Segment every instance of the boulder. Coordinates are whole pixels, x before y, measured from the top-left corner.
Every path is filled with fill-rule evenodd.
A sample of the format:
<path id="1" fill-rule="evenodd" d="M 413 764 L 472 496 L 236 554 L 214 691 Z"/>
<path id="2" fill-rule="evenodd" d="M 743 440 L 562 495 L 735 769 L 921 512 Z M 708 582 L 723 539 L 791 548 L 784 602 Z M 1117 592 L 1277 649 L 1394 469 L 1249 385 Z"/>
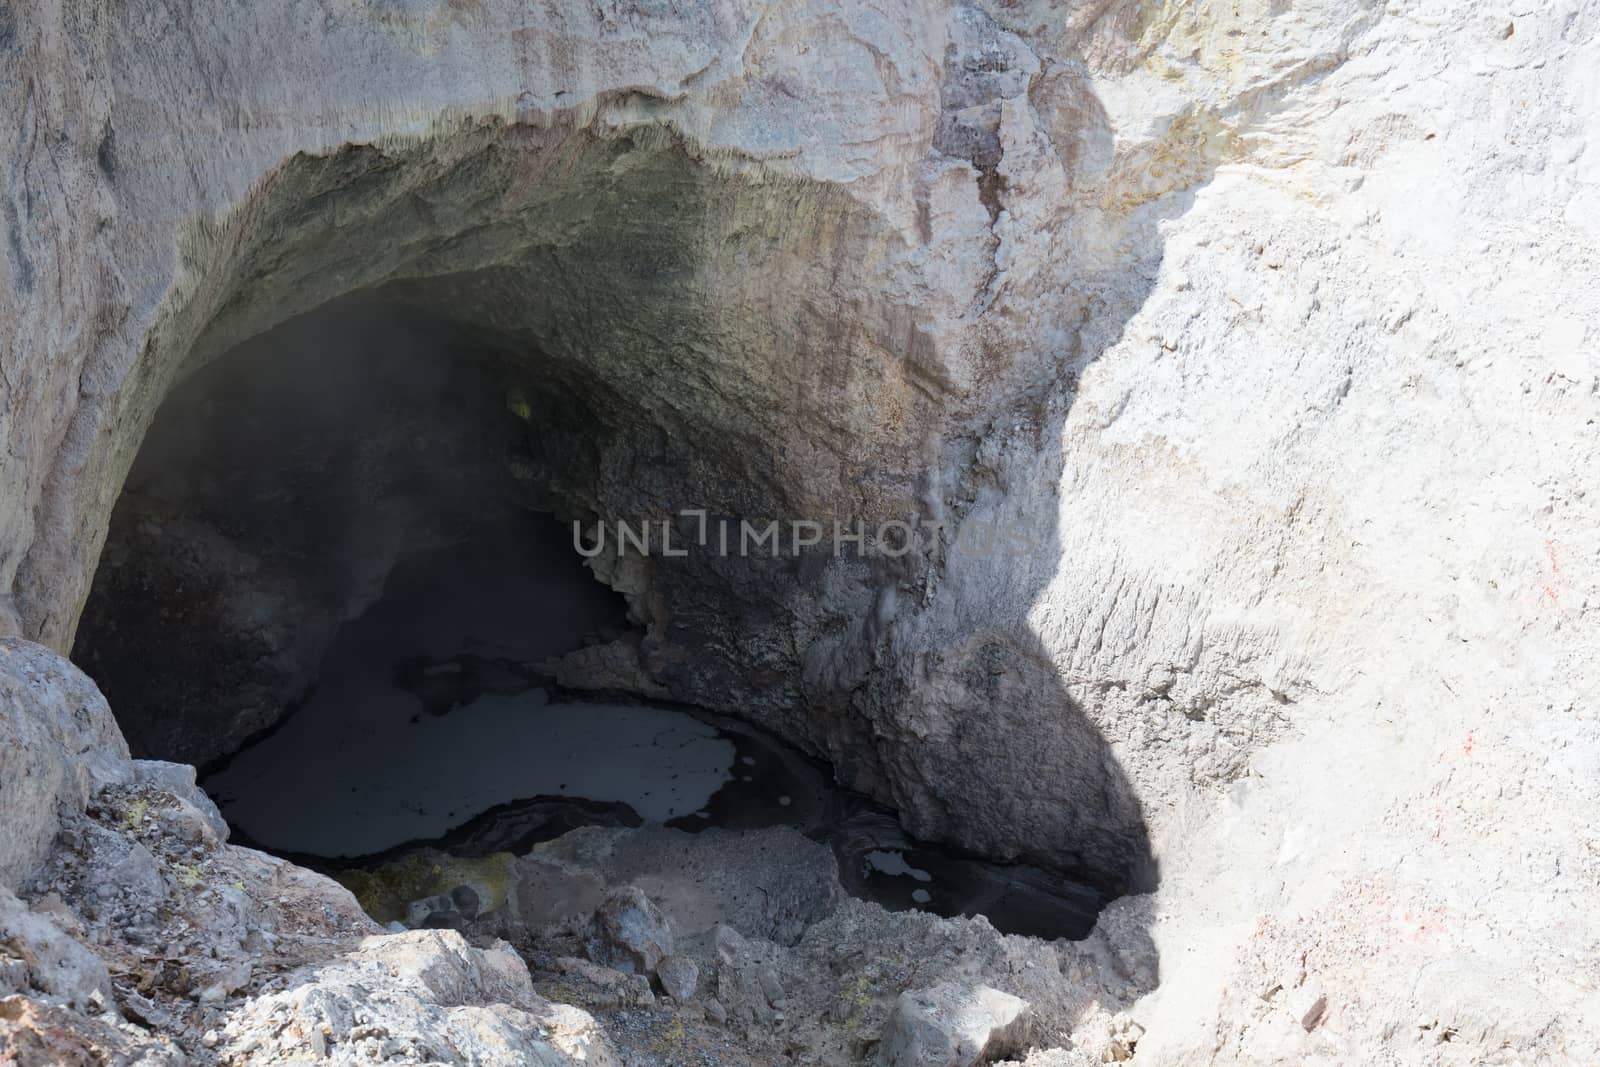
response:
<path id="1" fill-rule="evenodd" d="M 624 972 L 648 975 L 675 949 L 670 923 L 651 900 L 639 888 L 628 886 L 611 892 L 596 911 L 590 925 L 585 947 L 590 960 Z"/>
<path id="2" fill-rule="evenodd" d="M 90 795 L 94 768 L 113 765 L 128 758 L 128 751 L 108 706 L 93 682 L 71 663 L 47 649 L 22 639 L 0 639 L 0 886 L 15 888 L 40 866 L 64 818 L 82 813 Z"/>
<path id="3" fill-rule="evenodd" d="M 656 975 L 665 993 L 679 1001 L 688 1001 L 693 999 L 698 989 L 699 979 L 699 968 L 697 963 L 688 957 L 678 956 L 669 956 L 661 961 L 656 970 Z"/>
<path id="4" fill-rule="evenodd" d="M 1031 1007 L 1026 1001 L 990 987 L 947 983 L 928 989 L 903 992 L 898 999 L 885 1026 L 878 1059 L 882 1067 L 972 1067 L 1023 1050 L 1032 1021 Z"/>

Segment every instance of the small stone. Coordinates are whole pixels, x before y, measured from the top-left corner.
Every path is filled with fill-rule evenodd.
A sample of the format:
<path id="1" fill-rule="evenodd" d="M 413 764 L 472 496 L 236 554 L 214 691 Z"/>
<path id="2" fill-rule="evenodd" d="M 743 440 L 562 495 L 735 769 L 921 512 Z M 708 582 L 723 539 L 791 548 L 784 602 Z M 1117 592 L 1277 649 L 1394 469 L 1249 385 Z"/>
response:
<path id="1" fill-rule="evenodd" d="M 706 1018 L 717 1025 L 726 1025 L 728 1014 L 725 1008 L 718 999 L 713 997 L 706 1000 L 704 1006 Z"/>
<path id="2" fill-rule="evenodd" d="M 1126 1062 L 1133 1058 L 1138 1041 L 1145 1033 L 1143 1026 L 1133 1020 L 1125 1013 L 1118 1013 L 1111 1021 L 1109 1029 L 1111 1039 L 1106 1054 L 1106 1062 Z"/>
<path id="3" fill-rule="evenodd" d="M 455 902 L 449 894 L 440 894 L 408 902 L 405 925 L 412 929 L 431 927 L 452 927 L 456 925 L 451 921 L 460 917 Z"/>
<path id="4" fill-rule="evenodd" d="M 666 994 L 681 1002 L 692 1000 L 698 988 L 699 980 L 699 966 L 694 960 L 681 956 L 668 956 L 656 967 L 656 975 Z"/>
<path id="5" fill-rule="evenodd" d="M 0 997 L 10 997 L 11 993 L 18 993 L 27 989 L 27 961 L 12 957 L 0 958 Z"/>
<path id="6" fill-rule="evenodd" d="M 219 828 L 220 816 L 216 816 L 217 822 L 186 799 L 174 797 L 172 801 L 173 806 L 160 814 L 161 828 L 178 841 L 214 848 L 221 845 L 226 840 L 226 823 Z M 189 853 L 193 856 L 203 855 L 203 849 L 196 847 Z"/>
<path id="7" fill-rule="evenodd" d="M 1320 980 L 1312 978 L 1291 993 L 1287 1000 L 1287 1006 L 1292 1015 L 1307 1032 L 1314 1030 L 1324 1018 L 1328 1004 L 1328 999 L 1324 992 Z"/>
<path id="8" fill-rule="evenodd" d="M 776 1007 L 785 999 L 784 990 L 777 972 L 772 967 L 763 967 L 758 974 L 758 979 L 761 990 L 768 1003 Z"/>
<path id="9" fill-rule="evenodd" d="M 320 1029 L 313 1029 L 308 1036 L 308 1045 L 313 1055 L 317 1058 L 326 1058 L 328 1051 L 328 1044 L 326 1034 Z"/>
<path id="10" fill-rule="evenodd" d="M 482 915 L 486 911 L 485 904 L 479 891 L 470 885 L 461 885 L 452 889 L 449 895 L 456 911 L 468 919 L 474 919 Z"/>
<path id="11" fill-rule="evenodd" d="M 201 1044 L 207 1048 L 215 1048 L 220 1042 L 221 1038 L 216 1030 L 208 1030 L 203 1035 L 201 1039 Z"/>
<path id="12" fill-rule="evenodd" d="M 732 966 L 738 966 L 750 952 L 749 944 L 737 930 L 725 925 L 719 925 L 715 930 L 714 941 L 718 958 L 722 963 Z"/>

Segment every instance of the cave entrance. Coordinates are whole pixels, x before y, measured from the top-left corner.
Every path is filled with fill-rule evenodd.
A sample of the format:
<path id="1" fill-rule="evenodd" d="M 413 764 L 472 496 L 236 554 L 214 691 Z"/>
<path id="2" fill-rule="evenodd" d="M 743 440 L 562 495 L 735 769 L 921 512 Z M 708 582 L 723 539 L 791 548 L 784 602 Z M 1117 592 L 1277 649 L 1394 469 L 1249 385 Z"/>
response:
<path id="1" fill-rule="evenodd" d="M 241 840 L 311 862 L 369 858 L 421 841 L 490 839 L 521 846 L 579 824 L 714 819 L 704 808 L 732 775 L 737 746 L 715 727 L 674 708 L 564 696 L 556 686 L 564 659 L 637 644 L 644 638 L 623 597 L 602 582 L 553 508 L 543 430 L 559 422 L 566 437 L 601 433 L 581 397 L 541 379 L 537 353 L 510 353 L 461 327 L 377 293 L 338 300 L 264 334 L 190 376 L 163 404 L 127 481 L 79 633 L 74 657 L 100 682 L 138 756 L 194 762 Z"/>
<path id="2" fill-rule="evenodd" d="M 559 683 L 573 663 L 633 657 L 650 640 L 640 606 L 605 584 L 629 585 L 617 560 L 578 552 L 559 470 L 615 430 L 604 394 L 541 375 L 540 360 L 444 318 L 421 313 L 379 292 L 340 299 L 274 329 L 191 374 L 164 401 L 125 484 L 73 654 L 105 691 L 137 756 L 193 762 L 241 841 L 334 873 L 368 868 L 420 847 L 473 857 L 526 850 L 578 826 L 660 824 L 687 831 L 791 826 L 834 847 L 846 889 L 891 907 L 986 915 L 1002 929 L 1046 936 L 1084 936 L 1103 902 L 1097 891 L 1028 866 L 994 864 L 908 839 L 890 810 L 836 786 L 832 770 L 748 724 L 629 691 L 620 674 L 578 670 L 614 683 L 604 694 L 574 692 Z"/>

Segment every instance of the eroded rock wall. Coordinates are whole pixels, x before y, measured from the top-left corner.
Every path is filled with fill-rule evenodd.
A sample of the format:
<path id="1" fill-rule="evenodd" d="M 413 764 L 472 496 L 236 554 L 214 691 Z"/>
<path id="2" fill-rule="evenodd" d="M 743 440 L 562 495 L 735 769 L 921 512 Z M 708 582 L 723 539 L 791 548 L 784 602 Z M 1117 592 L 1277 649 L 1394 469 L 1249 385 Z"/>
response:
<path id="1" fill-rule="evenodd" d="M 587 405 L 582 454 L 552 433 L 554 493 L 571 514 L 636 520 L 694 506 L 736 518 L 859 522 L 946 517 L 948 495 L 973 480 L 972 448 L 1045 356 L 1029 341 L 981 332 L 1006 279 L 1037 278 L 1048 264 L 1016 253 L 1047 239 L 1046 213 L 1023 229 L 1003 203 L 1037 177 L 1043 191 L 1064 189 L 1061 165 L 1026 97 L 1040 62 L 1028 45 L 977 10 L 907 11 L 892 25 L 870 21 L 836 42 L 833 10 L 771 16 L 698 10 L 683 17 L 745 46 L 744 62 L 772 65 L 756 76 L 728 59 L 678 75 L 693 87 L 597 85 L 576 101 L 565 87 L 520 87 L 513 108 L 490 96 L 464 111 L 430 98 L 431 120 L 395 123 L 393 101 L 366 135 L 303 143 L 298 154 L 253 143 L 206 156 L 208 216 L 172 231 L 180 260 L 163 264 L 159 248 L 133 247 L 152 298 L 145 341 L 115 389 L 74 416 L 90 444 L 47 493 L 72 535 L 36 538 L 17 575 L 25 629 L 46 641 L 70 638 L 110 505 L 160 400 L 181 376 L 269 326 L 341 293 L 385 284 L 404 300 L 444 311 L 529 363 L 530 387 Z M 1025 820 L 1004 781 L 1008 749 L 987 742 L 962 749 L 960 781 L 932 765 L 903 713 L 914 656 L 884 642 L 920 609 L 941 565 L 938 543 L 917 557 L 882 566 L 825 559 L 761 567 L 713 559 L 645 574 L 635 596 L 651 629 L 638 674 L 656 691 L 758 718 L 844 768 L 850 784 L 904 804 L 920 828 L 984 851 L 1112 868 L 1106 882 L 1120 886 L 1149 853 L 1137 807 L 1092 729 L 1041 679 L 1027 698 L 1049 697 L 1036 716 L 1072 765 L 1051 764 L 1048 795 Z M 138 200 L 171 196 L 185 185 L 164 145 L 189 144 L 197 124 L 175 129 L 134 108 L 100 177 L 149 218 L 179 210 Z M 837 68 L 802 100 L 773 90 L 795 49 L 770 35 L 805 35 L 862 80 L 848 109 L 834 96 Z M 983 623 L 1017 633 L 1031 575 Z M 140 39 L 160 55 L 168 29 L 143 23 L 111 29 Z M 663 69 L 679 70 L 671 28 L 650 26 Z M 148 70 L 132 57 L 119 71 L 128 102 Z M 399 63 L 410 51 L 381 32 L 366 44 Z M 1065 410 L 1059 382 L 1022 401 Z M 601 18 L 594 48 L 628 50 Z M 946 701 L 958 717 L 985 696 L 973 690 Z M 822 137 L 823 113 L 854 131 Z M 933 816 L 952 805 L 975 809 L 972 819 Z M 1085 844 L 1085 830 L 1104 824 L 1105 840 Z M 1029 551 L 1050 557 L 1047 532 Z"/>
<path id="2" fill-rule="evenodd" d="M 196 345 L 209 352 L 325 298 L 330 277 L 359 286 L 408 275 L 408 252 L 446 258 L 429 221 L 467 208 L 413 196 L 489 139 L 527 138 L 528 188 L 559 189 L 566 146 L 652 133 L 718 176 L 803 190 L 808 227 L 848 218 L 840 293 L 819 266 L 778 277 L 786 330 L 802 309 L 860 326 L 842 363 L 865 384 L 829 409 L 906 478 L 886 500 L 957 522 L 1004 518 L 1045 547 L 1012 561 L 929 559 L 910 569 L 840 581 L 840 626 L 797 630 L 808 716 L 775 722 L 899 805 L 914 829 L 990 849 L 1062 850 L 1127 811 L 1155 829 L 1162 987 L 1144 1006 L 1140 1062 L 1370 1060 L 1469 1062 L 1494 1050 L 1582 1062 L 1595 1056 L 1594 937 L 1594 537 L 1596 262 L 1596 13 L 1583 3 L 1393 9 L 1331 0 L 1297 5 L 1010 4 L 990 11 L 842 4 L 571 7 L 530 14 L 497 4 L 288 4 L 229 16 L 37 9 L 0 38 L 20 76 L 0 87 L 24 137 L 10 156 L 0 311 L 11 325 L 5 360 L 0 565 L 20 631 L 60 648 L 69 642 L 117 490 L 155 405 Z M 374 222 L 404 216 L 422 248 L 376 248 L 298 282 L 296 220 L 314 237 L 360 204 L 338 196 L 340 168 L 362 154 L 398 195 Z M 907 397 L 908 440 L 861 404 Z M 773 474 L 792 493 L 841 438 Z M 815 381 L 775 361 L 767 384 Z M 516 213 L 494 202 L 476 215 L 488 228 Z"/>

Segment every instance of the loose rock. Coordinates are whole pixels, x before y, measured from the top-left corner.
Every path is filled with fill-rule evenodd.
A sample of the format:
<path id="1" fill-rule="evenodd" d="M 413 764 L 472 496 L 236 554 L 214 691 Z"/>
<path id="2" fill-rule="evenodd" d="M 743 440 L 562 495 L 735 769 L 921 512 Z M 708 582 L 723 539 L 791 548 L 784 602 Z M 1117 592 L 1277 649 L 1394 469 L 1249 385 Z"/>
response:
<path id="1" fill-rule="evenodd" d="M 693 999 L 698 988 L 699 976 L 699 968 L 693 959 L 681 956 L 669 956 L 661 961 L 655 971 L 665 993 L 679 1001 L 688 1001 Z"/>
<path id="2" fill-rule="evenodd" d="M 909 991 L 900 995 L 884 1029 L 879 1061 L 882 1067 L 971 1067 L 1023 1049 L 1031 1020 L 1030 1006 L 1023 1000 L 987 986 L 972 987 L 947 983 L 925 990 Z"/>
<path id="3" fill-rule="evenodd" d="M 635 887 L 628 886 L 611 893 L 597 910 L 590 925 L 585 948 L 591 960 L 624 972 L 647 975 L 654 971 L 663 959 L 673 952 L 673 936 L 667 920 L 643 892 Z"/>

